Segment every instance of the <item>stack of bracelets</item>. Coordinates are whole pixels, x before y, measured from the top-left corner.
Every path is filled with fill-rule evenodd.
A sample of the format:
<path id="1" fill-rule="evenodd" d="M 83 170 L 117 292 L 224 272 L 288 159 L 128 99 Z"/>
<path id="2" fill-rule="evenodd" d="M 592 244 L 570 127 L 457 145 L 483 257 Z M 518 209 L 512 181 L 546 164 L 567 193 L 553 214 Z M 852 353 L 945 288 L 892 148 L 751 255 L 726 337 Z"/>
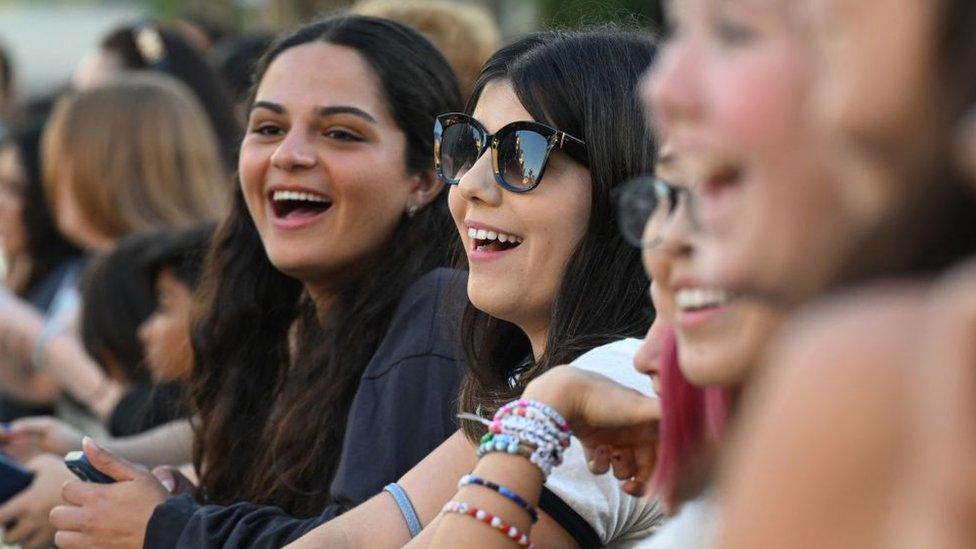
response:
<path id="1" fill-rule="evenodd" d="M 502 406 L 490 422 L 477 418 L 488 426 L 488 432 L 481 440 L 477 452 L 479 458 L 494 451 L 523 456 L 540 469 L 544 478 L 548 477 L 554 467 L 561 464 L 564 451 L 569 447 L 572 432 L 568 423 L 558 412 L 541 402 L 530 400 L 517 400 Z M 456 513 L 472 517 L 499 530 L 522 547 L 534 547 L 528 536 L 507 522 L 485 511 L 462 502 L 452 501 L 443 506 L 442 513 Z M 493 491 L 517 505 L 528 513 L 534 524 L 538 519 L 537 509 L 513 491 L 505 487 L 472 475 L 466 475 L 459 480 L 458 488 L 471 485 L 477 485 Z M 466 413 L 463 418 L 472 418 Z"/>

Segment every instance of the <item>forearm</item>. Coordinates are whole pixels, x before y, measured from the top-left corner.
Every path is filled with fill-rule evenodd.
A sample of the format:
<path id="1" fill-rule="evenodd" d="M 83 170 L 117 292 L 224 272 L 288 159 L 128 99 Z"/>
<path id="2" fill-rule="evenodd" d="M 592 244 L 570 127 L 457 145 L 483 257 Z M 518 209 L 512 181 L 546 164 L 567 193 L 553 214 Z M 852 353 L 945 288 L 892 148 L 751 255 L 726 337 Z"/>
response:
<path id="1" fill-rule="evenodd" d="M 102 447 L 109 450 L 114 454 L 133 462 L 138 463 L 150 468 L 162 465 L 179 465 L 192 461 L 192 447 L 193 437 L 192 428 L 189 420 L 177 420 L 130 437 L 111 439 L 99 442 Z"/>
<path id="2" fill-rule="evenodd" d="M 123 394 L 123 387 L 109 378 L 102 369 L 86 352 L 77 336 L 72 332 L 63 332 L 51 339 L 45 347 L 43 361 L 44 371 L 53 377 L 61 387 L 86 406 L 102 420 L 108 418 Z"/>
<path id="3" fill-rule="evenodd" d="M 538 504 L 544 480 L 539 468 L 523 457 L 501 453 L 491 453 L 482 458 L 472 474 L 508 488 L 520 496 L 535 508 Z M 429 547 L 444 548 L 464 546 L 468 549 L 510 549 L 514 542 L 501 532 L 492 532 L 489 526 L 471 517 L 453 513 L 445 513 L 439 520 Z M 453 500 L 466 503 L 472 507 L 486 511 L 515 527 L 524 534 L 530 534 L 532 523 L 530 515 L 517 504 L 493 491 L 477 486 L 465 486 L 456 493 Z"/>
<path id="4" fill-rule="evenodd" d="M 41 372 L 37 372 L 27 363 L 8 358 L 0 361 L 0 385 L 4 393 L 26 403 L 45 405 L 54 403 L 60 394 L 60 387 L 52 377 Z"/>

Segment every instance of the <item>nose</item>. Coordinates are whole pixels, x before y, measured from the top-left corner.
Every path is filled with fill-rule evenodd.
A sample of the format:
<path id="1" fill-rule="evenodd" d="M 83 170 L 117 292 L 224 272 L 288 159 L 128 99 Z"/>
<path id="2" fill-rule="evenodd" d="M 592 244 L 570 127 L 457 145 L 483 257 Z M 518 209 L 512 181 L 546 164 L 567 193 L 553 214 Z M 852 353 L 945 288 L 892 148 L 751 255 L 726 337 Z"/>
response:
<path id="1" fill-rule="evenodd" d="M 308 136 L 304 135 L 300 128 L 292 128 L 281 141 L 273 154 L 271 160 L 273 166 L 282 170 L 291 171 L 299 169 L 306 169 L 315 166 L 317 158 L 313 145 Z"/>
<path id="2" fill-rule="evenodd" d="M 471 168 L 460 180 L 457 186 L 461 196 L 469 203 L 480 203 L 490 206 L 498 206 L 502 199 L 502 189 L 495 183 L 490 151 L 486 150 L 484 154 L 479 158 Z"/>
<path id="3" fill-rule="evenodd" d="M 659 317 L 653 322 L 634 357 L 634 366 L 637 371 L 651 377 L 654 390 L 656 394 L 660 395 L 660 373 L 663 344 L 667 332 L 669 328 L 664 320 Z"/>
<path id="4" fill-rule="evenodd" d="M 660 237 L 660 244 L 656 247 L 659 252 L 667 255 L 671 260 L 690 257 L 694 250 L 693 237 L 696 232 L 688 200 L 684 200 L 679 204 L 677 209 L 661 230 Z"/>

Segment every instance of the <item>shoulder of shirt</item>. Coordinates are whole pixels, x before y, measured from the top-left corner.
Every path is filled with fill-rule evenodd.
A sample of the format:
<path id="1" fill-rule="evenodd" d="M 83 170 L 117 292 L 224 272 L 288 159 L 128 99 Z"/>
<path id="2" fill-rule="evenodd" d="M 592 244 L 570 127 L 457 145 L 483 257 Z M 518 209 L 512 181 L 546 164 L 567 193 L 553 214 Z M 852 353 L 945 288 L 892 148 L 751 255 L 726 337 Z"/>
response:
<path id="1" fill-rule="evenodd" d="M 571 366 L 601 374 L 621 384 L 648 395 L 654 395 L 651 381 L 649 377 L 637 371 L 634 366 L 634 357 L 641 344 L 641 340 L 634 338 L 625 338 L 592 349 L 582 355 L 572 362 Z"/>
<path id="2" fill-rule="evenodd" d="M 439 357 L 450 360 L 461 360 L 457 334 L 461 314 L 467 301 L 466 292 L 467 272 L 445 268 L 438 268 L 418 278 L 404 293 L 394 312 L 386 334 L 363 374 L 364 378 L 378 377 L 387 373 L 395 366 L 409 359 L 425 359 L 429 357 Z"/>

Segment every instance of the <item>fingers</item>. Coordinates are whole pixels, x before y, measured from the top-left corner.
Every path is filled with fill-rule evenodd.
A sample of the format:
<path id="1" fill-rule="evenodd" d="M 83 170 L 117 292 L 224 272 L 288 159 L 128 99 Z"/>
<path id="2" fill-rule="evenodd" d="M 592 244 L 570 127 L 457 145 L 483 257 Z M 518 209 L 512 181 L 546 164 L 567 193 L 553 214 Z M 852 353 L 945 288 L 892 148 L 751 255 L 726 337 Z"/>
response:
<path id="1" fill-rule="evenodd" d="M 608 447 L 604 446 L 601 446 L 592 451 L 585 449 L 588 454 L 588 466 L 592 474 L 601 475 L 607 473 L 610 467 L 610 452 Z"/>
<path id="2" fill-rule="evenodd" d="M 53 421 L 51 417 L 45 416 L 34 416 L 36 417 L 21 418 L 10 423 L 8 430 L 10 434 L 18 435 L 19 434 L 34 434 L 43 435 L 51 428 Z"/>
<path id="3" fill-rule="evenodd" d="M 636 497 L 647 496 L 650 488 L 650 481 L 653 475 L 656 461 L 656 445 L 650 444 L 635 448 L 633 452 L 635 460 L 635 465 L 636 471 L 633 477 L 625 482 L 621 487 L 624 492 Z"/>
<path id="4" fill-rule="evenodd" d="M 160 466 L 152 469 L 152 475 L 156 477 L 168 492 L 172 493 L 175 491 L 177 484 L 176 474 L 171 467 L 164 466 Z"/>
<path id="5" fill-rule="evenodd" d="M 57 506 L 51 510 L 49 517 L 51 524 L 58 530 L 73 530 L 78 531 L 83 529 L 85 512 L 82 508 L 69 506 Z"/>
<path id="6" fill-rule="evenodd" d="M 43 528 L 39 530 L 24 543 L 21 544 L 22 549 L 47 549 L 51 547 L 52 541 L 51 533 Z"/>
<path id="7" fill-rule="evenodd" d="M 38 533 L 39 525 L 29 516 L 21 516 L 11 528 L 7 529 L 4 535 L 4 543 L 12 545 L 27 545 L 30 539 Z"/>
<path id="8" fill-rule="evenodd" d="M 611 465 L 613 469 L 613 476 L 619 480 L 626 480 L 632 478 L 635 474 L 637 470 L 633 449 L 627 448 L 622 449 L 615 448 L 611 450 Z"/>
<path id="9" fill-rule="evenodd" d="M 85 437 L 83 441 L 83 449 L 90 463 L 97 469 L 118 481 L 128 480 L 132 480 L 144 473 L 143 469 L 136 466 L 124 459 L 116 456 L 110 452 L 101 448 L 89 437 Z"/>
<path id="10" fill-rule="evenodd" d="M 81 506 L 96 499 L 100 490 L 106 487 L 95 483 L 90 483 L 78 480 L 72 480 L 65 483 L 62 488 L 61 494 L 64 501 L 73 505 Z"/>
<path id="11" fill-rule="evenodd" d="M 20 522 L 19 520 L 25 513 L 25 500 L 22 496 L 27 492 L 25 492 L 7 501 L 4 505 L 0 506 L 0 525 L 5 525 L 15 521 Z"/>
<path id="12" fill-rule="evenodd" d="M 55 535 L 54 540 L 56 546 L 60 549 L 79 549 L 90 546 L 85 535 L 79 532 L 71 531 L 63 531 L 59 530 Z"/>

